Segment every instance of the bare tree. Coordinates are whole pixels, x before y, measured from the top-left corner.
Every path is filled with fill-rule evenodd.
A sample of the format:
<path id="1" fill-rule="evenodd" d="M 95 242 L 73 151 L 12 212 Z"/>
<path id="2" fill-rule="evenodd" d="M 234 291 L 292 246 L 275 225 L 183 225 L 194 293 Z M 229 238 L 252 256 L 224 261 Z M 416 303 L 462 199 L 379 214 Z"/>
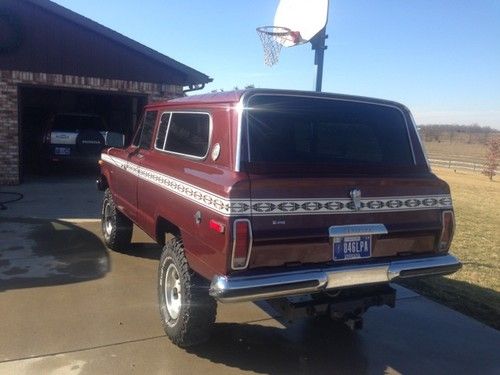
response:
<path id="1" fill-rule="evenodd" d="M 499 165 L 500 157 L 500 138 L 496 137 L 491 137 L 487 144 L 488 148 L 486 156 L 486 160 L 482 172 L 483 174 L 489 177 L 490 181 L 494 179 L 492 177 L 496 175 L 496 171 Z"/>

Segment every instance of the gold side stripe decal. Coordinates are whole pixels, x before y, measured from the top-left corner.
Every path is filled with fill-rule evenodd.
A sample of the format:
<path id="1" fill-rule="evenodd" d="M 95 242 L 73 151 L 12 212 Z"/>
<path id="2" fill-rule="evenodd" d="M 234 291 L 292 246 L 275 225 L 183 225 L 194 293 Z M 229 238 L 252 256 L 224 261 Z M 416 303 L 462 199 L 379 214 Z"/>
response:
<path id="1" fill-rule="evenodd" d="M 131 174 L 202 206 L 225 216 L 277 216 L 354 213 L 385 212 L 410 211 L 434 209 L 452 209 L 451 195 L 400 196 L 396 197 L 380 197 L 362 198 L 360 202 L 360 208 L 357 212 L 350 198 L 268 199 L 264 200 L 236 199 L 225 198 L 170 176 L 106 154 L 102 154 L 101 159 Z"/>

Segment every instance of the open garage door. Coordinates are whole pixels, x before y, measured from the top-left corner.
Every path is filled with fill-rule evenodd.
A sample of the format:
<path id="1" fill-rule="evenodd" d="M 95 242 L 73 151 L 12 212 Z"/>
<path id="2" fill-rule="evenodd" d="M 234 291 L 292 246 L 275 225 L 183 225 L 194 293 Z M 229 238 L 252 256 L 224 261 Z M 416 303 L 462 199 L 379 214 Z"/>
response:
<path id="1" fill-rule="evenodd" d="M 19 113 L 20 135 L 21 176 L 51 173 L 57 170 L 68 168 L 73 175 L 81 171 L 88 171 L 88 163 L 83 163 L 70 155 L 85 155 L 82 149 L 77 150 L 70 144 L 76 144 L 71 132 L 77 128 L 87 129 L 85 133 L 88 139 L 79 142 L 79 147 L 96 148 L 101 141 L 99 133 L 106 137 L 105 130 L 111 134 L 124 134 L 125 143 L 129 142 L 142 109 L 147 102 L 147 98 L 143 96 L 84 90 L 42 88 L 26 86 L 19 88 Z M 61 127 L 61 140 L 54 142 L 59 144 L 58 149 L 46 150 L 47 138 L 51 138 L 50 129 L 56 127 Z M 51 163 L 45 163 L 47 156 L 51 159 Z M 62 178 L 66 173 L 59 173 Z"/>

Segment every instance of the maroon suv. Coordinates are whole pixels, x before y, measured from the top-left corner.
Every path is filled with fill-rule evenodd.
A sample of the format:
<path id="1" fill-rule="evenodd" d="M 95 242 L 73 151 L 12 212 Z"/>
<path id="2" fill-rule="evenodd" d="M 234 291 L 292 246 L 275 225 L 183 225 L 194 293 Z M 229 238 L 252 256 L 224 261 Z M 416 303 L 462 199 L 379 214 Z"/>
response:
<path id="1" fill-rule="evenodd" d="M 125 149 L 109 148 L 101 156 L 101 174 L 97 185 L 105 191 L 102 213 L 102 227 L 106 245 L 115 250 L 130 245 L 133 222 L 163 246 L 158 275 L 158 290 L 160 310 L 166 333 L 177 345 L 186 346 L 206 340 L 216 314 L 216 301 L 227 302 L 265 300 L 284 313 L 325 314 L 360 326 L 360 316 L 369 306 L 386 304 L 394 307 L 395 292 L 388 283 L 397 279 L 452 273 L 461 267 L 459 261 L 448 253 L 454 230 L 454 214 L 448 185 L 431 173 L 409 110 L 400 104 L 378 99 L 311 92 L 254 89 L 188 97 L 148 105 L 132 144 Z"/>

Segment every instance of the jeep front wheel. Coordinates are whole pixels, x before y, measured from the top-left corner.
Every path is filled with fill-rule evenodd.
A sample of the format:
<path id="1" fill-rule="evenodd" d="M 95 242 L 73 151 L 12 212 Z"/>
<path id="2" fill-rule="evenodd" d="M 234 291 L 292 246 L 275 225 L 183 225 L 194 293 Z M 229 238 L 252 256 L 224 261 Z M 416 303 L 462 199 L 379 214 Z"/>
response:
<path id="1" fill-rule="evenodd" d="M 189 268 L 181 239 L 175 238 L 165 244 L 160 260 L 158 275 L 158 293 L 160 312 L 163 327 L 167 335 L 173 343 L 181 347 L 186 347 L 202 343 L 207 340 L 216 317 L 216 301 L 208 295 L 208 282 L 195 273 Z"/>
<path id="2" fill-rule="evenodd" d="M 123 250 L 130 245 L 133 228 L 133 223 L 123 214 L 118 210 L 113 199 L 110 189 L 108 188 L 105 192 L 103 201 L 101 223 L 102 231 L 106 246 L 113 250 Z"/>

